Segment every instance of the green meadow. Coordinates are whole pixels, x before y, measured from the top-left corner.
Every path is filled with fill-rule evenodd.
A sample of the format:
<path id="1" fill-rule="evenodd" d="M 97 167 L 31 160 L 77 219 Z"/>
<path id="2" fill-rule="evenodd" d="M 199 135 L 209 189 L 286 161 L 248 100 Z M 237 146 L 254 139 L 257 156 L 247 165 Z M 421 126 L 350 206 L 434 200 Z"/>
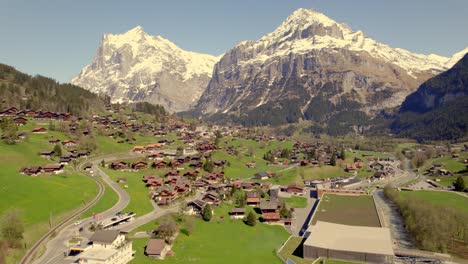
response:
<path id="1" fill-rule="evenodd" d="M 361 226 L 380 227 L 380 223 L 372 196 L 365 195 L 357 196 L 345 195 L 325 194 L 322 198 L 312 220 L 312 224 L 314 224 L 318 221 L 325 221 L 340 224 Z"/>
<path id="2" fill-rule="evenodd" d="M 401 191 L 400 193 L 403 198 L 417 198 L 429 203 L 444 206 L 451 207 L 458 210 L 468 213 L 468 197 L 460 195 L 459 194 L 445 191 Z"/>
<path id="3" fill-rule="evenodd" d="M 271 226 L 259 223 L 253 227 L 247 226 L 240 220 L 231 220 L 226 216 L 222 219 L 216 217 L 210 222 L 206 222 L 198 218 L 195 221 L 193 233 L 188 236 L 184 234 L 180 233 L 176 240 L 172 249 L 175 253 L 175 256 L 167 257 L 162 263 L 175 264 L 190 263 L 199 264 L 236 263 L 281 263 L 280 259 L 275 255 L 275 250 L 288 238 L 289 234 L 280 226 Z M 152 263 L 157 262 L 150 259 L 144 255 L 144 248 L 148 239 L 135 239 L 133 243 L 133 249 L 136 251 L 135 258 L 131 263 L 139 264 Z M 215 210 L 215 215 L 220 215 L 225 213 Z"/>
<path id="4" fill-rule="evenodd" d="M 149 196 L 149 189 L 145 185 L 142 179 L 144 175 L 155 175 L 156 170 L 152 169 L 141 170 L 136 172 L 118 171 L 110 169 L 103 168 L 103 171 L 109 175 L 112 180 L 116 181 L 120 178 L 126 178 L 126 183 L 118 183 L 129 195 L 131 199 L 129 205 L 123 211 L 129 212 L 133 212 L 137 214 L 137 216 L 141 216 L 152 211 L 154 208 L 151 203 Z M 129 188 L 125 188 L 126 185 Z"/>
<path id="5" fill-rule="evenodd" d="M 68 168 L 63 175 L 42 175 L 34 177 L 19 174 L 19 170 L 25 166 L 41 165 L 54 162 L 43 159 L 39 156 L 39 152 L 53 149 L 54 145 L 47 143 L 51 137 L 64 139 L 63 134 L 56 132 L 51 132 L 44 134 L 29 134 L 28 139 L 15 145 L 10 145 L 0 142 L 0 188 L 1 197 L 0 202 L 0 215 L 10 210 L 18 209 L 24 221 L 26 231 L 24 235 L 26 245 L 30 246 L 49 229 L 49 222 L 54 226 L 74 211 L 93 199 L 97 195 L 98 187 L 94 181 L 75 172 L 72 168 Z M 13 252 L 7 261 L 14 264 L 19 258 L 19 252 Z M 30 131 L 35 124 L 30 124 L 21 128 L 21 131 Z"/>

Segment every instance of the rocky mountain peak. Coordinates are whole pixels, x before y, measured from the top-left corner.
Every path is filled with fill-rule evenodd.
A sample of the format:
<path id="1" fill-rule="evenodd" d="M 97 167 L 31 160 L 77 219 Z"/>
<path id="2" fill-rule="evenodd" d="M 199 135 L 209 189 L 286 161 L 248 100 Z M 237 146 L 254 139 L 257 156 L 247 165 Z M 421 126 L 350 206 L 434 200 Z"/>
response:
<path id="1" fill-rule="evenodd" d="M 291 14 L 276 30 L 262 38 L 263 40 L 274 39 L 278 41 L 290 40 L 294 38 L 297 39 L 304 39 L 314 35 L 325 36 L 325 35 L 340 39 L 343 39 L 343 33 L 349 33 L 350 29 L 346 25 L 337 23 L 337 22 L 323 14 L 313 9 L 308 9 L 300 8 Z"/>
<path id="2" fill-rule="evenodd" d="M 114 102 L 133 101 L 146 101 L 163 105 L 167 110 L 174 112 L 187 110 L 191 104 L 197 101 L 211 77 L 214 65 L 220 59 L 214 56 L 187 51 L 180 48 L 172 42 L 160 36 L 152 36 L 146 33 L 140 25 L 122 34 L 105 34 L 91 64 L 85 67 L 78 76 L 72 79 L 72 83 L 95 92 L 108 94 Z"/>
<path id="3" fill-rule="evenodd" d="M 216 64 L 211 81 L 195 107 L 206 115 L 216 113 L 245 118 L 255 124 L 279 124 L 283 122 L 294 122 L 301 118 L 324 122 L 331 119 L 334 114 L 340 119 L 354 111 L 354 120 L 365 120 L 364 116 L 374 117 L 386 108 L 390 110 L 400 105 L 407 95 L 416 90 L 419 85 L 429 78 L 447 69 L 448 58 L 432 54 L 419 54 L 399 48 L 394 48 L 365 36 L 364 32 L 353 30 L 345 24 L 336 21 L 319 12 L 309 9 L 298 9 L 287 18 L 273 31 L 254 41 L 244 41 L 225 53 L 222 59 Z M 346 120 L 352 119 L 348 115 Z"/>

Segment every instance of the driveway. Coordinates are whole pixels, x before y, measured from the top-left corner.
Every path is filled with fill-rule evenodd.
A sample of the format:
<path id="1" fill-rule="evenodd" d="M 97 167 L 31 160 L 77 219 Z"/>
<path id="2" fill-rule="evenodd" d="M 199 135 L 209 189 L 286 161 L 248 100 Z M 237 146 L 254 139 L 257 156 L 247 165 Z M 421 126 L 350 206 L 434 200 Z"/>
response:
<path id="1" fill-rule="evenodd" d="M 294 236 L 302 236 L 303 234 L 307 229 L 313 213 L 318 202 L 318 200 L 314 198 L 312 198 L 311 193 L 311 189 L 307 188 L 306 189 L 306 194 L 305 198 L 307 198 L 307 204 L 306 208 L 295 208 L 294 210 L 293 217 L 291 225 L 291 234 Z"/>

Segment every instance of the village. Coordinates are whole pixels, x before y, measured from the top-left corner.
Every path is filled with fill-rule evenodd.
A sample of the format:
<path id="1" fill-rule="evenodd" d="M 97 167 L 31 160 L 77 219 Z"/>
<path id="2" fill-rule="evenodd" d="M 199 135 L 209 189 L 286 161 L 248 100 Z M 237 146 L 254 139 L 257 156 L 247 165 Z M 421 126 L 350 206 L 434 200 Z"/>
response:
<path id="1" fill-rule="evenodd" d="M 189 239 L 197 226 L 205 222 L 234 223 L 257 228 L 280 228 L 291 238 L 278 240 L 273 257 L 286 263 L 313 263 L 308 261 L 323 257 L 320 250 L 333 229 L 344 233 L 381 234 L 378 249 L 368 251 L 366 242 L 357 250 L 350 243 L 329 250 L 360 252 L 346 257 L 336 254 L 333 258 L 354 262 L 393 263 L 394 259 L 403 258 L 450 260 L 450 255 L 434 255 L 401 247 L 398 235 L 394 234 L 388 217 L 377 200 L 384 186 L 392 184 L 405 191 L 432 190 L 449 191 L 453 189 L 445 178 L 453 179 L 455 172 L 444 165 L 447 160 L 467 165 L 467 145 L 442 147 L 432 153 L 429 161 L 417 171 L 405 168 L 402 158 L 392 153 L 355 149 L 345 145 L 324 143 L 317 140 L 308 142 L 258 133 L 239 126 L 226 127 L 185 121 L 171 117 L 166 122 L 157 124 L 146 121 L 149 116 L 109 106 L 106 113 L 87 119 L 66 114 L 9 108 L 0 112 L 0 117 L 13 122 L 18 127 L 14 140 L 19 144 L 27 144 L 33 140 L 39 140 L 44 147 L 33 154 L 41 159 L 31 164 L 15 168 L 22 176 L 35 178 L 65 176 L 77 171 L 103 183 L 119 197 L 119 203 L 107 205 L 107 211 L 92 211 L 67 220 L 70 224 L 49 241 L 43 255 L 37 259 L 36 263 L 132 263 L 132 261 L 173 259 L 185 255 L 179 241 Z M 343 203 L 339 197 L 347 197 L 349 203 L 343 212 L 326 203 Z M 427 148 L 406 147 L 400 153 L 423 153 L 427 152 Z M 355 215 L 348 215 L 347 210 L 366 216 L 369 222 L 357 220 Z M 293 250 L 304 246 L 302 257 L 294 255 Z M 354 241 L 366 240 L 355 236 Z"/>

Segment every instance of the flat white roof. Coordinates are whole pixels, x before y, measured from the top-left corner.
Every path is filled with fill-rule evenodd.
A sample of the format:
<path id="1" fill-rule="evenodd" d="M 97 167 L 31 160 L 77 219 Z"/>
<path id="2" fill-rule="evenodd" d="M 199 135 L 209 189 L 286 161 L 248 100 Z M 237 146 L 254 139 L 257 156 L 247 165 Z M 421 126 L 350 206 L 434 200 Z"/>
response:
<path id="1" fill-rule="evenodd" d="M 83 258 L 95 260 L 106 260 L 118 252 L 118 250 L 108 248 L 100 247 L 92 247 L 86 250 L 77 256 L 80 258 Z"/>
<path id="2" fill-rule="evenodd" d="M 367 253 L 386 255 L 394 255 L 391 236 L 389 228 L 354 226 L 319 221 L 314 225 L 309 227 L 308 230 L 311 233 L 304 243 L 306 245 L 321 248 L 345 251 Z"/>

